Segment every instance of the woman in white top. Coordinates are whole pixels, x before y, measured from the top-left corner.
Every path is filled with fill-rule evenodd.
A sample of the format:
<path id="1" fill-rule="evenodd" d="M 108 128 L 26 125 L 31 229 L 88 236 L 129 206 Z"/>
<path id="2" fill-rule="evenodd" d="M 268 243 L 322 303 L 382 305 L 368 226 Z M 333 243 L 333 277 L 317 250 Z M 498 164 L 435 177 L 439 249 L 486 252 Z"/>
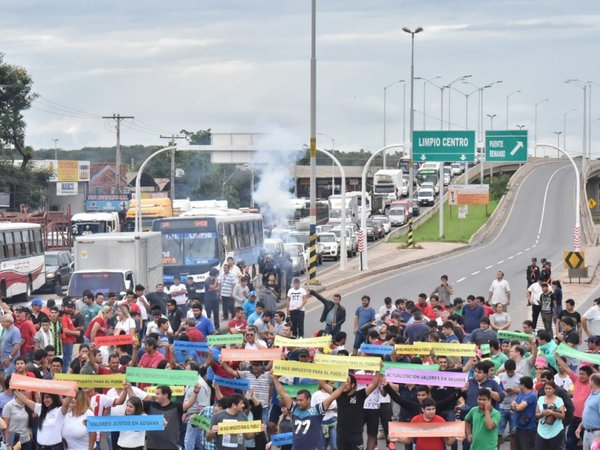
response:
<path id="1" fill-rule="evenodd" d="M 139 431 L 122 431 L 120 432 L 117 444 L 119 449 L 128 450 L 143 450 L 145 441 L 145 430 Z M 126 403 L 125 415 L 143 415 L 143 402 L 137 397 L 130 397 Z"/>
<path id="2" fill-rule="evenodd" d="M 93 450 L 96 440 L 96 432 L 87 432 L 87 418 L 94 415 L 90 407 L 89 397 L 83 390 L 78 389 L 75 399 L 72 397 L 66 397 L 61 408 L 61 412 L 65 416 L 62 429 L 62 437 L 66 442 L 68 450 Z"/>
<path id="3" fill-rule="evenodd" d="M 55 394 L 42 393 L 42 403 L 36 403 L 28 398 L 22 391 L 15 390 L 14 393 L 16 398 L 23 403 L 38 416 L 38 426 L 36 438 L 36 443 L 38 448 L 44 448 L 44 450 L 63 450 L 62 436 L 59 431 L 62 430 L 65 415 L 60 411 L 62 406 L 60 397 Z"/>
<path id="4" fill-rule="evenodd" d="M 491 328 L 495 331 L 506 330 L 510 329 L 511 325 L 511 319 L 509 314 L 504 311 L 504 306 L 501 302 L 494 305 L 495 313 L 489 316 L 490 324 Z"/>
<path id="5" fill-rule="evenodd" d="M 115 327 L 114 331 L 114 335 L 119 335 L 122 331 L 126 334 L 130 334 L 135 335 L 136 327 L 135 321 L 131 317 L 129 312 L 129 308 L 126 304 L 119 305 L 118 316 L 118 321 Z"/>

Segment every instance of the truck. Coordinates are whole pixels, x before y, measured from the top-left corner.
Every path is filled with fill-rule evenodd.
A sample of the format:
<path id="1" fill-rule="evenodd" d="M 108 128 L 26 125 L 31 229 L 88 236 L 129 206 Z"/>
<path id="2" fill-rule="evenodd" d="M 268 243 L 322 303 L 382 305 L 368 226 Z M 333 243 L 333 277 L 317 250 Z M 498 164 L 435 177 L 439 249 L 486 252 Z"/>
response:
<path id="1" fill-rule="evenodd" d="M 72 236 L 81 236 L 102 233 L 111 233 L 120 231 L 120 220 L 118 212 L 89 212 L 85 213 L 76 213 L 71 218 Z"/>
<path id="2" fill-rule="evenodd" d="M 377 194 L 366 193 L 365 198 L 367 217 L 368 217 L 374 214 L 382 214 L 385 208 L 383 204 L 384 196 Z M 351 196 L 356 197 L 358 205 L 357 213 L 360 218 L 362 211 L 362 193 L 359 191 L 354 191 L 346 193 L 346 197 Z"/>
<path id="3" fill-rule="evenodd" d="M 373 183 L 373 193 L 383 195 L 383 200 L 385 208 L 389 207 L 392 202 L 399 199 L 403 191 L 403 171 L 400 169 L 383 169 L 376 172 L 375 171 Z"/>
<path id="4" fill-rule="evenodd" d="M 329 224 L 341 224 L 341 218 L 342 202 L 341 195 L 336 194 L 329 197 L 330 210 L 329 211 Z M 350 195 L 346 194 L 345 202 L 346 200 L 346 220 L 348 223 L 357 221 L 358 216 L 358 199 L 356 195 Z"/>
<path id="5" fill-rule="evenodd" d="M 141 198 L 142 231 L 151 231 L 153 220 L 173 217 L 173 208 L 171 199 L 162 197 L 160 198 Z M 132 199 L 130 202 L 130 207 L 126 213 L 126 217 L 124 231 L 131 232 L 135 230 L 135 222 L 137 199 Z"/>
<path id="6" fill-rule="evenodd" d="M 89 290 L 93 293 L 123 292 L 134 288 L 138 283 L 148 288 L 152 288 L 163 282 L 162 243 L 162 236 L 160 232 L 142 232 L 138 233 L 120 232 L 119 233 L 97 234 L 80 236 L 75 239 L 74 249 L 75 269 L 71 277 L 68 288 L 68 295 L 75 298 L 80 298 L 85 290 Z"/>

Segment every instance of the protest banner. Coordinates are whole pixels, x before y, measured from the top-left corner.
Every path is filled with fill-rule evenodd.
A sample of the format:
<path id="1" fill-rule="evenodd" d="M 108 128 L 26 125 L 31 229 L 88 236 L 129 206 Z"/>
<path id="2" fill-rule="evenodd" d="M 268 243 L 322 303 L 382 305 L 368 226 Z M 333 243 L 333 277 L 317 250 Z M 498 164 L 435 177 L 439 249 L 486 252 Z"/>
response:
<path id="1" fill-rule="evenodd" d="M 280 348 L 270 348 L 266 349 L 223 349 L 221 352 L 221 361 L 225 361 L 229 362 L 234 361 L 267 361 L 280 360 L 282 356 L 282 352 Z"/>
<path id="2" fill-rule="evenodd" d="M 301 384 L 293 385 L 281 384 L 286 392 L 291 398 L 296 398 L 298 391 L 303 390 L 308 390 L 311 394 L 311 395 L 319 389 L 319 384 Z"/>
<path id="3" fill-rule="evenodd" d="M 397 362 L 383 361 L 383 370 L 385 374 L 385 370 L 392 368 L 397 368 L 418 370 L 439 371 L 440 367 L 438 364 L 418 364 Z"/>
<path id="4" fill-rule="evenodd" d="M 112 346 L 129 345 L 133 345 L 133 335 L 129 334 L 125 334 L 121 335 L 99 336 L 95 337 L 94 342 L 95 346 Z"/>
<path id="5" fill-rule="evenodd" d="M 482 343 L 480 346 L 480 348 L 482 355 L 490 355 L 491 353 L 491 348 L 489 343 Z"/>
<path id="6" fill-rule="evenodd" d="M 331 344 L 332 336 L 326 336 L 311 338 L 306 338 L 292 339 L 277 335 L 274 342 L 274 346 L 280 347 L 301 348 L 328 348 Z"/>
<path id="7" fill-rule="evenodd" d="M 218 435 L 230 434 L 253 433 L 257 433 L 261 432 L 261 420 L 254 420 L 252 421 L 225 421 L 218 424 Z"/>
<path id="8" fill-rule="evenodd" d="M 13 389 L 37 392 L 44 393 L 55 394 L 63 396 L 75 396 L 77 391 L 77 383 L 70 381 L 44 380 L 16 374 L 11 375 L 10 388 Z"/>
<path id="9" fill-rule="evenodd" d="M 213 381 L 220 386 L 238 390 L 250 390 L 250 381 L 245 379 L 239 379 L 237 378 L 233 379 L 217 376 L 215 375 Z"/>
<path id="10" fill-rule="evenodd" d="M 393 353 L 394 347 L 389 345 L 380 345 L 368 344 L 362 343 L 359 349 L 360 353 L 368 354 L 385 355 L 389 355 Z"/>
<path id="11" fill-rule="evenodd" d="M 211 418 L 202 416 L 200 414 L 196 414 L 191 417 L 191 424 L 207 432 L 210 428 Z"/>
<path id="12" fill-rule="evenodd" d="M 169 370 L 134 367 L 127 367 L 126 372 L 126 380 L 130 382 L 145 383 L 154 385 L 185 386 L 195 385 L 197 383 L 198 375 L 197 371 L 183 370 Z"/>
<path id="13" fill-rule="evenodd" d="M 122 416 L 88 416 L 86 422 L 87 432 L 110 432 L 133 431 L 162 431 L 164 428 L 164 415 L 124 415 Z"/>
<path id="14" fill-rule="evenodd" d="M 570 357 L 582 361 L 584 361 L 599 365 L 600 365 L 600 354 L 586 353 L 571 347 L 563 343 L 561 343 L 557 348 L 556 353 L 562 357 Z"/>
<path id="15" fill-rule="evenodd" d="M 388 382 L 434 386 L 455 387 L 464 387 L 467 380 L 468 374 L 460 372 L 435 371 L 421 370 L 411 370 L 395 368 L 385 370 L 385 378 Z"/>
<path id="16" fill-rule="evenodd" d="M 317 353 L 314 358 L 314 362 L 324 364 L 342 366 L 352 370 L 366 370 L 379 371 L 381 364 L 381 358 L 377 357 L 361 356 L 331 355 L 321 353 Z"/>
<path id="17" fill-rule="evenodd" d="M 172 396 L 183 396 L 185 393 L 185 386 L 169 386 L 171 389 Z M 151 396 L 155 396 L 157 386 L 146 386 L 144 390 Z"/>
<path id="18" fill-rule="evenodd" d="M 99 375 L 92 375 L 70 374 L 56 373 L 53 379 L 60 381 L 69 381 L 76 382 L 78 388 L 102 388 L 123 387 L 123 383 L 125 380 L 125 374 Z"/>
<path id="19" fill-rule="evenodd" d="M 271 436 L 271 442 L 273 446 L 280 447 L 287 445 L 292 445 L 293 441 L 293 435 L 292 431 L 287 433 L 283 433 L 277 434 Z"/>
<path id="20" fill-rule="evenodd" d="M 512 340 L 529 341 L 533 336 L 533 335 L 521 332 L 512 331 L 506 330 L 500 330 L 496 333 L 499 340 Z"/>
<path id="21" fill-rule="evenodd" d="M 354 377 L 357 385 L 370 385 L 373 380 L 375 376 L 376 375 L 370 374 L 353 374 Z"/>
<path id="22" fill-rule="evenodd" d="M 453 356 L 466 356 L 468 357 L 475 356 L 477 349 L 475 344 L 447 343 L 416 342 L 410 345 L 404 344 L 399 344 L 395 346 L 396 354 L 429 354 L 433 351 L 436 355 Z"/>
<path id="23" fill-rule="evenodd" d="M 348 369 L 337 367 L 332 365 L 298 362 L 296 361 L 273 361 L 273 374 L 283 376 L 288 376 L 315 379 L 318 380 L 343 381 L 347 380 Z"/>
<path id="24" fill-rule="evenodd" d="M 211 335 L 207 337 L 207 341 L 209 345 L 219 345 L 238 344 L 242 344 L 244 340 L 243 334 L 226 334 L 222 335 Z"/>
<path id="25" fill-rule="evenodd" d="M 436 422 L 422 423 L 400 422 L 389 422 L 389 437 L 395 439 L 407 437 L 411 438 L 446 437 L 461 437 L 465 436 L 465 426 L 463 421 L 457 421 L 453 422 Z"/>
<path id="26" fill-rule="evenodd" d="M 207 352 L 209 351 L 209 346 L 207 342 L 194 342 L 179 340 L 173 340 L 173 347 L 174 351 Z"/>

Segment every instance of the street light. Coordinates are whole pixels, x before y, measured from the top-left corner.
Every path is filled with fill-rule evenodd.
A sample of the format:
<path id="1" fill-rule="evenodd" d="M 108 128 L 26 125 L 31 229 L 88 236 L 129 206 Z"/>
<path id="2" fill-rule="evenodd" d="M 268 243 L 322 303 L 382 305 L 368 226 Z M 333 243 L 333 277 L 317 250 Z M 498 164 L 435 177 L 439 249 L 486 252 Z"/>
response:
<path id="1" fill-rule="evenodd" d="M 583 126 L 582 149 L 582 175 L 585 176 L 586 161 L 587 153 L 587 122 L 588 118 L 587 109 L 587 84 L 577 79 L 568 79 L 564 83 L 573 85 L 582 89 L 584 94 L 583 109 Z M 591 85 L 590 88 L 591 91 Z"/>
<path id="2" fill-rule="evenodd" d="M 490 119 L 490 130 L 491 130 L 495 129 L 493 127 L 493 119 L 498 115 L 496 114 L 487 114 L 487 118 L 488 116 Z"/>
<path id="3" fill-rule="evenodd" d="M 414 176 L 413 159 L 413 142 L 414 120 L 414 38 L 415 34 L 422 32 L 424 28 L 418 27 L 413 31 L 407 27 L 403 27 L 402 30 L 411 35 L 411 72 L 410 103 L 410 131 L 409 160 L 409 197 L 410 201 L 409 208 L 412 215 L 413 189 Z"/>
<path id="4" fill-rule="evenodd" d="M 516 124 L 515 126 L 520 130 L 521 130 L 527 125 L 524 125 Z"/>
<path id="5" fill-rule="evenodd" d="M 520 93 L 521 93 L 521 90 L 517 90 L 507 94 L 506 99 L 506 128 L 508 131 L 509 121 L 509 98 L 513 95 Z"/>
<path id="6" fill-rule="evenodd" d="M 567 120 L 567 115 L 573 112 L 577 111 L 577 109 L 576 108 L 568 111 L 564 113 L 563 118 L 563 149 L 568 152 L 566 144 L 567 130 L 567 125 L 566 118 Z"/>
<path id="7" fill-rule="evenodd" d="M 555 133 L 557 137 L 557 147 L 560 147 L 560 136 L 562 133 L 562 131 L 554 131 L 554 135 Z M 560 154 L 557 150 L 557 158 L 560 157 Z"/>
<path id="8" fill-rule="evenodd" d="M 538 105 L 549 101 L 549 97 L 535 104 L 534 113 L 534 157 L 537 157 L 537 148 L 535 145 L 537 142 L 537 117 L 538 117 L 537 113 Z"/>
<path id="9" fill-rule="evenodd" d="M 429 79 L 421 77 L 414 77 L 415 80 L 423 80 L 424 82 L 424 87 L 426 82 L 432 85 L 438 89 L 440 89 L 440 102 L 441 100 L 440 107 L 440 130 L 443 129 L 443 91 L 445 88 L 444 86 L 440 86 L 432 81 L 434 79 L 442 78 L 439 76 Z M 425 117 L 425 102 L 424 104 L 424 109 L 423 113 Z"/>
<path id="10" fill-rule="evenodd" d="M 429 79 L 427 79 L 420 77 L 415 77 L 415 81 L 417 79 L 419 79 L 423 80 L 423 129 L 424 131 L 426 128 L 426 89 L 427 81 L 431 83 L 435 86 L 439 88 L 438 86 L 431 82 L 431 80 L 435 79 L 439 79 L 442 77 L 440 76 L 436 76 Z"/>
<path id="11" fill-rule="evenodd" d="M 245 164 L 240 166 L 236 166 L 235 170 L 231 173 L 229 177 L 222 183 L 222 196 L 224 200 L 225 198 L 225 189 L 226 185 L 230 180 L 237 172 L 241 170 L 246 171 L 244 170 L 249 170 L 250 166 L 247 164 Z"/>
<path id="12" fill-rule="evenodd" d="M 459 81 L 463 81 L 467 79 L 473 77 L 471 76 L 473 75 L 469 74 L 460 77 L 451 82 L 447 85 L 445 86 L 448 90 L 448 128 L 450 131 L 451 127 L 451 89 L 453 84 Z"/>
<path id="13" fill-rule="evenodd" d="M 397 84 L 401 83 L 405 83 L 405 80 L 399 80 L 394 82 L 393 82 L 383 88 L 384 94 L 383 117 L 383 147 L 387 146 L 386 145 L 386 137 L 387 139 L 386 132 L 387 122 L 386 118 L 387 114 L 387 89 Z M 387 169 L 386 164 L 387 160 L 386 156 L 386 152 L 383 152 L 383 169 Z"/>
<path id="14" fill-rule="evenodd" d="M 335 163 L 332 159 L 332 176 L 331 180 L 332 186 L 331 191 L 331 195 L 335 195 L 335 170 L 334 172 L 335 167 Z M 331 140 L 331 144 L 332 146 L 331 148 L 332 154 L 335 150 L 335 139 L 329 136 L 324 133 L 317 133 L 318 136 L 322 136 Z"/>
<path id="15" fill-rule="evenodd" d="M 60 140 L 57 138 L 55 138 L 51 140 L 54 141 L 55 158 L 55 160 L 58 160 L 57 146 L 57 142 Z"/>

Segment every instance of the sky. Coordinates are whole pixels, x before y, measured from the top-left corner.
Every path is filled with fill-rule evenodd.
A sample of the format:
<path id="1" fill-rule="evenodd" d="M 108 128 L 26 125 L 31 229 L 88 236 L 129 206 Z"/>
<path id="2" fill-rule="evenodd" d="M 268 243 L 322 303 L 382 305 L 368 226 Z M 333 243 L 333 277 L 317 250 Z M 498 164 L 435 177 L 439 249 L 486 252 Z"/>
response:
<path id="1" fill-rule="evenodd" d="M 85 146 L 113 146 L 116 139 L 113 121 L 101 117 L 116 114 L 136 117 L 123 122 L 121 144 L 167 144 L 159 135 L 211 128 L 213 132 L 284 133 L 299 144 L 310 142 L 310 0 L 203 0 L 53 1 L 3 0 L 0 15 L 0 48 L 6 62 L 26 68 L 34 82 L 34 91 L 40 95 L 27 114 L 27 144 L 37 149 L 55 147 L 74 150 Z M 478 87 L 503 80 L 483 92 L 483 129 L 507 129 L 507 95 L 509 100 L 508 129 L 525 124 L 531 145 L 535 138 L 534 109 L 538 104 L 537 141 L 557 144 L 557 136 L 571 154 L 582 153 L 583 89 L 563 82 L 570 78 L 593 82 L 591 115 L 593 156 L 600 157 L 600 57 L 600 1 L 508 0 L 473 1 L 413 0 L 317 0 L 317 131 L 319 148 L 343 150 L 376 150 L 384 144 L 384 87 L 404 79 L 386 89 L 386 144 L 408 142 L 409 126 L 411 38 L 401 27 L 425 29 L 415 36 L 415 77 L 426 78 L 442 87 L 466 74 L 473 85 L 458 81 L 452 86 L 462 91 L 442 90 L 420 80 L 414 82 L 415 129 L 440 129 L 441 91 L 444 96 L 444 128 L 461 129 L 466 127 L 465 94 L 469 94 L 468 128 L 477 130 Z"/>

